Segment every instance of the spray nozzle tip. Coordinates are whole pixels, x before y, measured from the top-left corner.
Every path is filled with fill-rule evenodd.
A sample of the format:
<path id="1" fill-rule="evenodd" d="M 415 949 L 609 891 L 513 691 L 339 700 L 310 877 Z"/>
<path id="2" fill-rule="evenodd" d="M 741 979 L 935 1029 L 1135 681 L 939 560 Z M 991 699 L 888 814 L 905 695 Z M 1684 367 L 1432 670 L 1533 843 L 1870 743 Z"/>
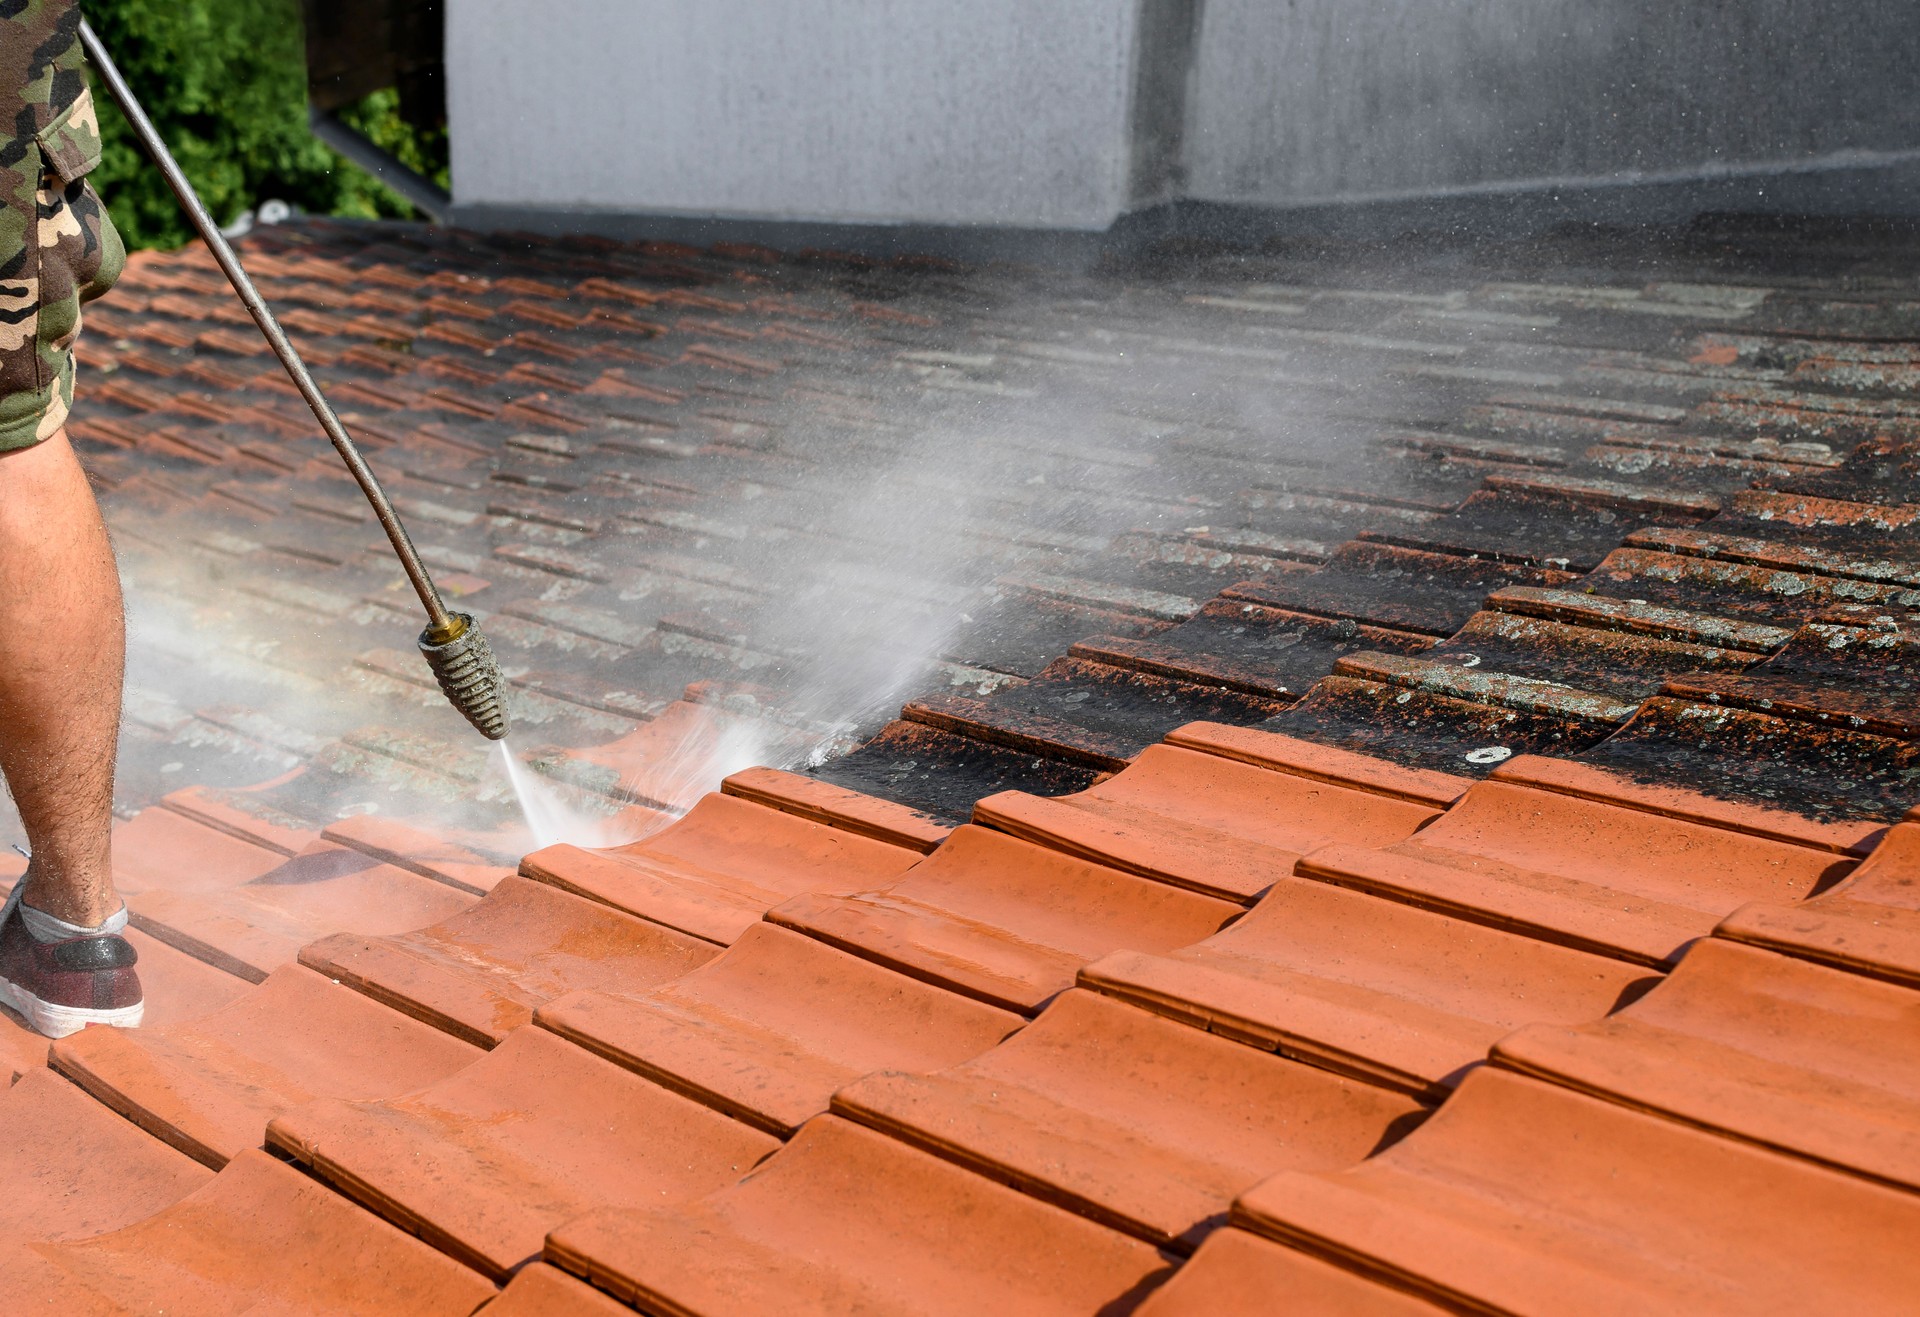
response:
<path id="1" fill-rule="evenodd" d="M 461 624 L 453 638 L 438 643 L 431 629 L 422 633 L 418 643 L 447 698 L 478 732 L 492 741 L 506 738 L 510 727 L 504 680 L 489 645 L 469 614 L 454 615 Z"/>

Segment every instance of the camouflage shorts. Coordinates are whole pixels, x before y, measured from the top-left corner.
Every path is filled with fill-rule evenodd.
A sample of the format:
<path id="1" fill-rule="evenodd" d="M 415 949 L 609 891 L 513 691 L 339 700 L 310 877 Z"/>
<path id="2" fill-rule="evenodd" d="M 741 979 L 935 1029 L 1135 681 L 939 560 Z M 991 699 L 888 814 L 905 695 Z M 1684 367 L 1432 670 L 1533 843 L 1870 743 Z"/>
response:
<path id="1" fill-rule="evenodd" d="M 33 186 L 31 206 L 23 194 L 0 213 L 0 452 L 32 446 L 56 433 L 64 424 L 73 399 L 74 375 L 73 348 L 81 327 L 81 304 L 107 291 L 125 266 L 125 249 L 102 203 L 84 178 L 99 161 L 100 137 L 91 94 L 85 92 L 34 136 L 13 139 L 0 148 L 0 179 L 12 179 L 19 192 Z"/>

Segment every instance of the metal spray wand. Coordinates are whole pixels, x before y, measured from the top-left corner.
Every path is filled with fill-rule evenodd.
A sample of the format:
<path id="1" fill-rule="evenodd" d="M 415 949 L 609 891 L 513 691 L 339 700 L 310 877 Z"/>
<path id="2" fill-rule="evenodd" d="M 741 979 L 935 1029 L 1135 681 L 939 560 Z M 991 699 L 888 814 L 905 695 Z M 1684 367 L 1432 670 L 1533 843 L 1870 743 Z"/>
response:
<path id="1" fill-rule="evenodd" d="M 86 53 L 107 84 L 148 154 L 152 157 L 193 224 L 370 503 L 426 613 L 428 622 L 417 642 L 450 702 L 483 736 L 496 740 L 506 737 L 510 725 L 504 683 L 491 649 L 470 615 L 449 611 L 378 481 L 192 187 L 92 28 L 82 19 L 80 35 Z"/>

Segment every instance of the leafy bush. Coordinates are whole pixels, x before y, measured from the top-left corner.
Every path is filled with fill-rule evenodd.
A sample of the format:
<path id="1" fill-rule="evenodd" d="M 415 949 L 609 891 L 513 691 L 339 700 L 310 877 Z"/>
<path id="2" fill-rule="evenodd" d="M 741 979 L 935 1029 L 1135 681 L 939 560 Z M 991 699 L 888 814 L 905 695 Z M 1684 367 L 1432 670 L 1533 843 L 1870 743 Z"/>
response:
<path id="1" fill-rule="evenodd" d="M 312 212 L 359 218 L 415 217 L 405 201 L 312 136 L 307 124 L 304 40 L 299 0 L 86 0 L 86 15 L 216 220 L 225 225 L 262 200 L 279 198 Z M 92 178 L 129 247 L 173 247 L 188 240 L 192 232 L 161 177 L 144 155 L 103 84 L 95 78 L 103 135 L 103 162 Z M 383 91 L 346 110 L 340 117 L 423 173 L 445 179 L 444 140 L 421 142 L 399 118 L 395 94 Z"/>

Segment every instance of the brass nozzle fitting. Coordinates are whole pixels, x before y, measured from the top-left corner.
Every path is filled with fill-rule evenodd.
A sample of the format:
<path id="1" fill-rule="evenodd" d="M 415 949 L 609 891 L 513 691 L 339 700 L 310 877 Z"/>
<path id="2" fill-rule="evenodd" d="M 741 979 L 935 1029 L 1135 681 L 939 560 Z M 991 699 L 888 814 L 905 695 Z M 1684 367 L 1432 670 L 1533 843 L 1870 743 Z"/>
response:
<path id="1" fill-rule="evenodd" d="M 492 650 L 470 615 L 453 613 L 449 627 L 423 630 L 418 643 L 448 700 L 486 738 L 497 741 L 507 736 L 510 725 L 504 682 Z"/>

